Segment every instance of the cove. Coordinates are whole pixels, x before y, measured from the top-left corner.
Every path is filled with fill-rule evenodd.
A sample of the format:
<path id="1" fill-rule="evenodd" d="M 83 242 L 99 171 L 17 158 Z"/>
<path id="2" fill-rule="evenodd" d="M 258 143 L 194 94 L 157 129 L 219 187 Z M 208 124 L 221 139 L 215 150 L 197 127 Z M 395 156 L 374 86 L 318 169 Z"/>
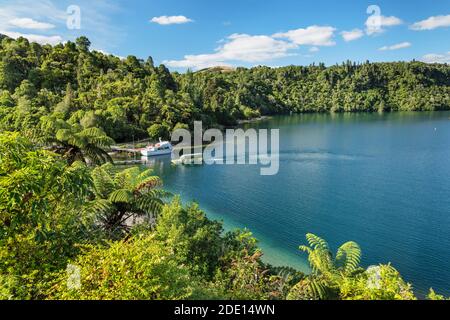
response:
<path id="1" fill-rule="evenodd" d="M 168 158 L 153 159 L 151 165 L 164 181 L 166 189 L 176 194 L 181 194 L 184 201 L 197 201 L 210 218 L 224 221 L 226 229 L 249 228 L 259 240 L 267 262 L 276 265 L 289 265 L 308 273 L 306 257 L 298 250 L 298 246 L 305 243 L 305 234 L 311 232 L 325 238 L 334 249 L 348 240 L 358 241 L 363 251 L 362 266 L 391 262 L 408 282 L 413 283 L 415 292 L 423 296 L 430 287 L 443 294 L 450 295 L 450 160 L 450 112 L 425 113 L 363 114 L 321 114 L 281 116 L 245 125 L 257 129 L 280 129 L 280 172 L 274 176 L 261 176 L 258 166 L 244 165 L 182 166 L 172 167 Z"/>

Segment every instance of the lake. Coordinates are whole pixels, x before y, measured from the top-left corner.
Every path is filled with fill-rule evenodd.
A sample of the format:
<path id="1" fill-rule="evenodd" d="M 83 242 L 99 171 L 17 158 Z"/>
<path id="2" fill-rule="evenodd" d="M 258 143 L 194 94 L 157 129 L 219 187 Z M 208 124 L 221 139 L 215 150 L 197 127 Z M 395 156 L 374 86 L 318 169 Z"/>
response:
<path id="1" fill-rule="evenodd" d="M 245 126 L 257 128 L 280 128 L 280 172 L 274 176 L 260 176 L 260 166 L 240 165 L 227 166 L 223 165 L 188 167 L 170 165 L 170 158 L 153 159 L 156 173 L 163 177 L 167 190 L 181 195 L 184 201 L 198 201 L 210 218 L 223 220 L 226 228 L 249 228 L 259 240 L 267 262 L 277 265 L 289 265 L 306 272 L 309 270 L 305 255 L 298 250 L 298 246 L 305 243 L 305 233 L 314 233 L 326 239 L 334 250 L 343 243 L 352 239 L 361 245 L 363 252 L 363 266 L 389 262 L 400 271 L 406 281 L 413 283 L 416 294 L 422 295 L 431 288 L 450 296 L 450 112 L 432 113 L 349 114 L 320 114 L 277 117 Z"/>

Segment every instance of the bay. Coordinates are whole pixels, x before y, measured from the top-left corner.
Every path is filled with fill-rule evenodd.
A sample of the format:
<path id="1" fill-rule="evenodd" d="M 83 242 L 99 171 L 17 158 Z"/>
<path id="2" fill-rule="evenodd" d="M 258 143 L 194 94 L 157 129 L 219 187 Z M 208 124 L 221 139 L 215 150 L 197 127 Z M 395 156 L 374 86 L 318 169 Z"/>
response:
<path id="1" fill-rule="evenodd" d="M 424 295 L 430 287 L 443 294 L 450 295 L 450 160 L 450 112 L 426 113 L 357 114 L 321 114 L 281 116 L 246 125 L 252 128 L 280 129 L 280 172 L 274 176 L 260 176 L 260 166 L 242 165 L 219 165 L 191 167 L 170 165 L 170 158 L 154 158 L 150 164 L 163 179 L 167 190 L 180 195 L 185 202 L 197 201 L 210 218 L 224 221 L 226 229 L 247 228 L 257 237 L 265 254 L 264 259 L 271 264 L 293 266 L 304 272 L 309 272 L 306 256 L 298 250 L 298 246 L 305 243 L 305 233 L 314 233 L 326 239 L 334 250 L 349 239 L 358 242 L 363 250 L 363 266 L 389 262 L 396 267 L 407 281 L 413 283 L 416 294 Z"/>

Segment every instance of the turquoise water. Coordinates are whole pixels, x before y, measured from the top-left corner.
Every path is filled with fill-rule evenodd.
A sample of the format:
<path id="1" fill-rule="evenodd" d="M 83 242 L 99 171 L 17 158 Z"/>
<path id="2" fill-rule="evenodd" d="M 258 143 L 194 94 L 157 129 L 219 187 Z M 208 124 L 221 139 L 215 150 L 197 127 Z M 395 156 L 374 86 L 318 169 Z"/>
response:
<path id="1" fill-rule="evenodd" d="M 358 242 L 363 250 L 363 266 L 390 262 L 399 270 L 406 280 L 413 283 L 416 293 L 423 294 L 431 287 L 450 296 L 450 112 L 438 113 L 355 114 L 335 115 L 307 115 L 278 117 L 248 126 L 256 128 L 280 128 L 280 170 L 277 176 L 260 176 L 259 166 L 228 166 L 172 167 L 168 158 L 155 159 L 155 168 L 165 181 L 166 188 L 175 193 L 180 193 L 185 201 L 196 200 L 212 219 L 223 220 L 227 229 L 245 227 L 251 230 L 259 240 L 267 261 L 276 265 L 289 265 L 308 272 L 306 258 L 297 248 L 305 242 L 305 234 L 311 232 L 324 237 L 334 249 L 350 239 Z"/>

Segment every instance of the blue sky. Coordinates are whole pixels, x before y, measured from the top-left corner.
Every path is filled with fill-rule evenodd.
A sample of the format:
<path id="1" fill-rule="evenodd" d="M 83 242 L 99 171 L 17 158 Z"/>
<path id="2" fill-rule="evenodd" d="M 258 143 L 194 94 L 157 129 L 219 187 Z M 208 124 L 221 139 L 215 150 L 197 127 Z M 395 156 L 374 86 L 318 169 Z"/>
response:
<path id="1" fill-rule="evenodd" d="M 13 37 L 23 36 L 42 43 L 54 43 L 72 40 L 81 35 L 87 35 L 92 41 L 92 48 L 123 57 L 132 54 L 144 59 L 151 55 L 157 63 L 164 63 L 174 70 L 198 69 L 215 65 L 245 66 L 249 67 L 257 65 L 280 66 L 292 64 L 301 65 L 323 62 L 328 65 L 342 62 L 348 59 L 355 61 L 391 61 L 416 59 L 428 62 L 450 62 L 450 0 L 377 0 L 373 1 L 357 0 L 318 0 L 312 1 L 290 0 L 238 0 L 219 1 L 205 0 L 155 0 L 147 1 L 65 0 L 17 1 L 0 0 L 0 32 Z M 67 18 L 76 21 L 76 12 L 71 5 L 76 5 L 80 10 L 80 29 L 67 27 Z"/>

